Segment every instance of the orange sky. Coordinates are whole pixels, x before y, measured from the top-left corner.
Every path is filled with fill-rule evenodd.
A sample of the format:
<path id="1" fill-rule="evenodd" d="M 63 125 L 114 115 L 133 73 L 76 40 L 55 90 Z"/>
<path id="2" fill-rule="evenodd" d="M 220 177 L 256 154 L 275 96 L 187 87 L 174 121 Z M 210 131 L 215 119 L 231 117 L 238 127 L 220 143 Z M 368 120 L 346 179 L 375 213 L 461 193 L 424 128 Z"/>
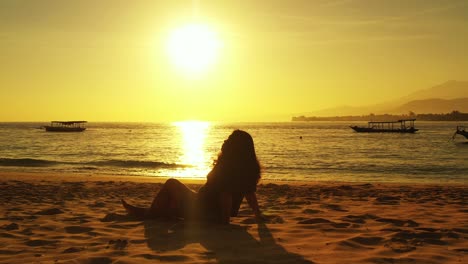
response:
<path id="1" fill-rule="evenodd" d="M 1 0 L 0 5 L 0 121 L 40 121 L 77 119 L 92 121 L 172 121 L 192 119 L 216 121 L 287 121 L 294 114 L 342 105 L 359 105 L 389 100 L 450 80 L 468 80 L 468 2 L 424 0 L 416 1 L 376 1 L 372 0 L 300 1 L 102 1 Z M 208 25 L 214 30 L 222 43 L 216 62 L 196 78 L 188 78 L 172 64 L 165 48 L 168 36 L 177 28 L 194 21 Z"/>

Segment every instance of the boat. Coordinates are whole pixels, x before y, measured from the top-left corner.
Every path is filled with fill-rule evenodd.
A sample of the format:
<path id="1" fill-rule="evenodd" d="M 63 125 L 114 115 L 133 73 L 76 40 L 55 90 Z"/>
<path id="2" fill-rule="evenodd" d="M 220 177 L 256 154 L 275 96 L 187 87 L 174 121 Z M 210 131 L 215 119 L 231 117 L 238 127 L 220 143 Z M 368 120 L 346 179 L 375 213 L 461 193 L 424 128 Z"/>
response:
<path id="1" fill-rule="evenodd" d="M 81 132 L 85 130 L 86 130 L 85 123 L 87 123 L 87 121 L 51 121 L 51 124 L 48 126 L 44 126 L 45 130 L 49 132 Z"/>
<path id="2" fill-rule="evenodd" d="M 382 121 L 378 122 L 374 121 L 368 122 L 368 127 L 350 126 L 354 131 L 359 132 L 376 133 L 374 132 L 381 133 L 414 133 L 419 130 L 414 127 L 414 123 L 416 119 L 402 119 L 397 121 Z"/>
<path id="3" fill-rule="evenodd" d="M 455 134 L 454 134 L 452 139 L 454 139 L 457 134 L 463 135 L 467 140 L 468 138 L 468 132 L 464 126 L 457 126 Z"/>

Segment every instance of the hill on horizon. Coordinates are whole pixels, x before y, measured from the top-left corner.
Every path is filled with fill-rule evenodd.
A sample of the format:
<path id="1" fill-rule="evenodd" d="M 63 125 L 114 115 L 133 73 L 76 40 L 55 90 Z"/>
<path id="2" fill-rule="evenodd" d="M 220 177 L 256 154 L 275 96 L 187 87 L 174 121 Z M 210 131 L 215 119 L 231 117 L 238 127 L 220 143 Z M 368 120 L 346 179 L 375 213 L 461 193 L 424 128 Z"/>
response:
<path id="1" fill-rule="evenodd" d="M 425 89 L 420 90 L 412 93 L 406 96 L 399 99 L 403 101 L 408 101 L 430 99 L 434 99 L 434 98 L 450 100 L 450 99 L 463 98 L 468 98 L 468 81 L 461 81 L 451 80 L 444 83 Z"/>
<path id="2" fill-rule="evenodd" d="M 450 100 L 440 99 L 436 99 L 414 100 L 409 102 L 402 105 L 398 108 L 393 110 L 388 113 L 407 113 L 411 111 L 415 113 L 432 113 L 436 114 L 443 113 L 447 113 L 451 112 L 455 110 L 466 113 L 468 112 L 468 97 L 466 98 L 459 98 Z"/>
<path id="3" fill-rule="evenodd" d="M 420 90 L 395 100 L 374 104 L 362 106 L 340 106 L 307 113 L 297 114 L 295 116 L 301 115 L 310 116 L 336 116 L 359 115 L 366 115 L 371 113 L 378 114 L 406 114 L 410 111 L 417 113 L 447 113 L 456 110 L 463 112 L 468 112 L 468 81 L 459 81 L 451 80 L 441 84 L 425 89 Z"/>

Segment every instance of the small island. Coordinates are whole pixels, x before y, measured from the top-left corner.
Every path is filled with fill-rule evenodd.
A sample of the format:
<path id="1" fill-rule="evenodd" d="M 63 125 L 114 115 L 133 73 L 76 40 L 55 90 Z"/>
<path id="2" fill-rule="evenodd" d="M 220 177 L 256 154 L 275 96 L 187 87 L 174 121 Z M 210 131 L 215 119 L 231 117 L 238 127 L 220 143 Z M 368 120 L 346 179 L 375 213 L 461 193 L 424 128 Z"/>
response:
<path id="1" fill-rule="evenodd" d="M 408 114 L 397 115 L 393 114 L 373 114 L 357 116 L 330 116 L 326 117 L 310 116 L 302 116 L 292 117 L 292 121 L 384 121 L 404 119 L 416 119 L 420 121 L 468 121 L 468 113 L 463 113 L 455 110 L 450 113 L 434 114 L 430 113 L 424 114 L 417 114 L 413 112 L 409 112 Z"/>

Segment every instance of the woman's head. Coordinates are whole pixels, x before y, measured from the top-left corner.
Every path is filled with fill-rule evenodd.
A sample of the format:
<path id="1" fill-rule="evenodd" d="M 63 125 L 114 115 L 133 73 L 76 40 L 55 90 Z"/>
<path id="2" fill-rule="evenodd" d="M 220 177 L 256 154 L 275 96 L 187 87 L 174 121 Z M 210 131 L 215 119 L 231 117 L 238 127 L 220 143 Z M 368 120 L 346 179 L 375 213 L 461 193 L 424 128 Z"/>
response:
<path id="1" fill-rule="evenodd" d="M 260 166 L 256 154 L 253 140 L 250 134 L 244 131 L 240 130 L 234 130 L 222 146 L 221 151 L 218 157 L 216 164 L 216 166 L 220 166 L 225 170 L 229 170 L 236 173 L 241 173 L 250 177 L 254 177 L 258 181 L 260 178 Z"/>
<path id="2" fill-rule="evenodd" d="M 251 158 L 255 156 L 255 152 L 254 143 L 252 137 L 247 132 L 240 130 L 236 130 L 227 138 L 229 139 L 225 140 L 221 150 L 223 154 L 228 155 L 233 157 L 231 158 L 247 158 L 247 157 Z"/>

